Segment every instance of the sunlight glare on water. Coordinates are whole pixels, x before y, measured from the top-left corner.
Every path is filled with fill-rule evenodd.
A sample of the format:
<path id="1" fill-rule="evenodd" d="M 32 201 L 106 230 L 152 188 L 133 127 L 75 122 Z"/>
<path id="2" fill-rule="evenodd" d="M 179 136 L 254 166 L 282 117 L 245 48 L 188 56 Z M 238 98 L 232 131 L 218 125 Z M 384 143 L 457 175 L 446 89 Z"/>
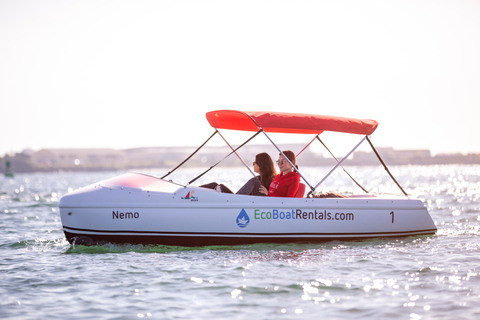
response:
<path id="1" fill-rule="evenodd" d="M 71 245 L 65 240 L 57 206 L 60 197 L 72 190 L 121 173 L 116 172 L 35 174 L 19 174 L 14 178 L 2 178 L 0 186 L 0 226 L 2 234 L 0 241 L 0 318 L 13 319 L 124 319 L 141 318 L 170 319 L 174 318 L 189 319 L 209 318 L 214 319 L 297 319 L 322 317 L 329 319 L 475 319 L 480 313 L 480 242 L 478 238 L 480 214 L 480 166 L 409 166 L 391 167 L 391 171 L 410 196 L 421 199 L 427 207 L 438 228 L 437 235 L 355 241 L 335 241 L 318 244 L 263 244 L 190 248 L 170 246 L 126 245 L 109 244 L 93 246 Z M 347 169 L 367 190 L 400 193 L 399 189 L 388 177 L 382 168 L 366 167 L 353 167 Z M 233 168 L 220 173 L 209 173 L 194 184 L 221 181 L 236 191 L 251 175 L 244 169 Z M 340 191 L 348 194 L 363 193 L 345 174 L 339 171 L 320 187 L 321 191 Z M 326 168 L 306 168 L 306 178 L 314 185 L 326 174 Z M 185 184 L 200 172 L 190 169 L 173 174 L 174 180 Z M 159 176 L 163 172 L 150 172 Z"/>

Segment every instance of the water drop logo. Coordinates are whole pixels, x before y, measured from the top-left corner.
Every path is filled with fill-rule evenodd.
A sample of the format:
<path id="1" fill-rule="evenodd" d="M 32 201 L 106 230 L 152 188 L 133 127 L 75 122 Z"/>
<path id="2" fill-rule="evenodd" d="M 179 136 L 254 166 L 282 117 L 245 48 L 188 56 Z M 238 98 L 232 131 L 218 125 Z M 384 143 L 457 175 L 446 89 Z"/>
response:
<path id="1" fill-rule="evenodd" d="M 245 210 L 246 209 L 242 209 L 242 210 L 238 216 L 237 215 L 236 221 L 237 225 L 242 228 L 244 228 L 249 224 L 250 220 L 250 219 Z"/>

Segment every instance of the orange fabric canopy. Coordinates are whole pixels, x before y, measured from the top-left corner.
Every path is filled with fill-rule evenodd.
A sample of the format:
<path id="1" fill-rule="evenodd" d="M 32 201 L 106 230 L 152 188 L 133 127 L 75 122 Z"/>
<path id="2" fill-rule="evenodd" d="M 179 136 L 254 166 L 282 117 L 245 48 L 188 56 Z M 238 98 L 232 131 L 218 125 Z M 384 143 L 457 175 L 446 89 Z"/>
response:
<path id="1" fill-rule="evenodd" d="M 320 115 L 294 113 L 274 112 L 252 111 L 221 110 L 208 112 L 206 116 L 211 126 L 217 129 L 225 129 L 245 131 L 258 131 L 260 127 L 266 132 L 306 134 L 319 134 L 325 131 L 331 131 L 355 134 L 369 135 L 373 133 L 378 126 L 378 122 L 374 120 L 364 120 L 349 118 Z"/>

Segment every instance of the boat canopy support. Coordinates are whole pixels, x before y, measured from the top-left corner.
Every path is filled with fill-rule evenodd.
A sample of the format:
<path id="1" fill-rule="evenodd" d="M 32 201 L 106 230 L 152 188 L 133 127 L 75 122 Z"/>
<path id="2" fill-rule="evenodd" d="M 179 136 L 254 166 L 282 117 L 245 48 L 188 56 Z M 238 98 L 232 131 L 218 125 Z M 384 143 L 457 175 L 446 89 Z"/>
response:
<path id="1" fill-rule="evenodd" d="M 313 143 L 313 141 L 318 140 L 325 148 L 330 154 L 337 162 L 338 163 L 339 161 L 332 152 L 320 138 L 318 134 L 312 139 L 312 141 L 305 146 L 296 156 L 298 158 L 299 155 Z M 369 193 L 366 189 L 355 180 L 343 166 L 342 167 L 343 171 L 351 178 L 354 183 L 366 193 Z"/>
<path id="2" fill-rule="evenodd" d="M 189 181 L 187 185 L 189 185 L 191 184 L 208 172 L 220 163 L 238 150 L 253 139 L 254 138 L 264 130 L 260 130 L 255 133 L 255 134 L 242 144 L 235 149 L 222 159 L 195 178 L 190 181 Z"/>
<path id="3" fill-rule="evenodd" d="M 324 146 L 337 161 L 337 165 L 333 168 L 330 171 L 315 187 L 314 190 L 318 188 L 318 186 L 322 184 L 344 161 L 366 140 L 367 140 L 373 151 L 388 174 L 405 196 L 409 196 L 400 185 L 391 173 L 372 143 L 368 136 L 366 136 L 345 156 L 342 160 L 338 161 L 337 159 L 327 147 L 321 140 L 318 135 L 316 137 Z M 364 191 L 367 193 L 369 192 L 361 186 L 345 169 L 343 169 L 352 180 Z M 311 191 L 309 195 L 312 193 Z"/>
<path id="4" fill-rule="evenodd" d="M 229 143 L 224 137 L 221 133 L 220 131 L 219 134 L 225 142 L 235 154 L 243 164 L 250 172 L 255 178 L 255 174 L 245 162 L 240 156 Z"/>
<path id="5" fill-rule="evenodd" d="M 391 178 L 396 184 L 405 196 L 409 196 L 408 195 L 404 190 L 393 176 L 384 162 L 373 145 L 367 135 L 366 138 L 372 149 L 379 160 Z"/>
<path id="6" fill-rule="evenodd" d="M 354 183 L 366 193 L 369 193 L 366 189 L 355 180 L 346 170 L 342 165 L 342 167 L 343 171 L 351 178 Z M 331 151 L 320 138 L 318 134 L 316 137 L 316 138 L 326 149 L 332 156 L 337 162 L 338 163 L 339 161 Z"/>
<path id="7" fill-rule="evenodd" d="M 199 147 L 188 157 L 182 162 L 169 172 L 165 175 L 160 178 L 163 179 L 165 178 L 175 171 L 188 161 L 191 158 L 210 140 L 215 136 L 215 134 L 219 133 L 217 128 L 214 133 Z"/>
<path id="8" fill-rule="evenodd" d="M 365 136 L 347 155 L 334 166 L 320 182 L 316 185 L 314 189 L 315 189 L 325 181 L 342 163 L 359 147 L 367 138 L 367 136 Z"/>
<path id="9" fill-rule="evenodd" d="M 191 184 L 215 167 L 224 160 L 234 153 L 254 176 L 255 175 L 250 168 L 236 152 L 238 150 L 262 132 L 272 144 L 297 172 L 310 189 L 309 196 L 364 142 L 367 139 L 373 151 L 391 178 L 400 189 L 405 196 L 409 196 L 396 180 L 391 173 L 373 145 L 368 136 L 374 132 L 378 124 L 376 121 L 315 115 L 285 113 L 255 112 L 241 112 L 233 110 L 220 110 L 207 113 L 207 119 L 215 131 L 204 143 L 180 164 L 161 178 L 164 179 L 184 164 L 198 152 L 217 132 L 232 150 L 229 154 L 195 178 L 190 181 L 187 185 Z M 334 168 L 314 187 L 309 183 L 299 170 L 297 170 L 293 164 L 283 152 L 265 132 L 270 132 L 307 134 L 312 133 L 316 135 L 314 139 L 301 150 L 297 155 L 301 154 L 316 138 L 326 148 L 337 162 Z M 324 131 L 333 131 L 357 134 L 366 134 L 364 138 L 344 157 L 339 161 L 318 136 Z M 255 134 L 242 144 L 234 149 L 226 140 L 218 130 L 220 128 L 233 130 L 248 131 L 256 132 Z M 346 170 L 342 167 L 345 172 L 364 192 L 368 193 Z"/>

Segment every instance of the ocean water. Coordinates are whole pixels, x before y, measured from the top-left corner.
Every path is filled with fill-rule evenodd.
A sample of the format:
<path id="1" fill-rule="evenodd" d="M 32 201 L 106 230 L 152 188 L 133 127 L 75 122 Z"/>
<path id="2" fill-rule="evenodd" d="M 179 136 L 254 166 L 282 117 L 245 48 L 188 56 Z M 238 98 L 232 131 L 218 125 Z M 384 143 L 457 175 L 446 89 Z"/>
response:
<path id="1" fill-rule="evenodd" d="M 72 246 L 65 240 L 57 205 L 61 196 L 72 190 L 123 172 L 17 174 L 14 178 L 0 178 L 0 319 L 131 319 L 140 318 L 163 319 L 314 319 L 480 319 L 480 313 L 480 165 L 451 165 L 446 166 L 401 166 L 389 168 L 409 194 L 423 200 L 438 228 L 437 235 L 313 244 L 264 244 L 191 248 L 167 246 L 150 246 L 134 245 Z M 399 192 L 380 167 L 354 167 L 347 170 L 370 191 Z M 233 168 L 210 174 L 197 183 L 220 181 L 228 184 L 234 190 L 250 177 L 245 169 Z M 339 170 L 320 190 L 353 193 L 362 192 Z M 315 185 L 329 169 L 321 167 L 305 169 L 308 181 Z M 175 181 L 185 182 L 194 177 L 196 170 L 190 169 L 172 174 Z M 165 172 L 152 170 L 148 173 L 161 175 Z"/>

